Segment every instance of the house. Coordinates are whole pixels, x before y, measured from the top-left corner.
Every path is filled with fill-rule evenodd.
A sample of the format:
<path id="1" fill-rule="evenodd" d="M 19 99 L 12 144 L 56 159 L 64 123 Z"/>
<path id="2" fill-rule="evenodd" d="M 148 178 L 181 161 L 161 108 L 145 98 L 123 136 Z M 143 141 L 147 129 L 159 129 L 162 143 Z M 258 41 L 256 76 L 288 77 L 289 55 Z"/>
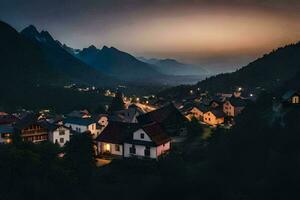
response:
<path id="1" fill-rule="evenodd" d="M 70 129 L 65 126 L 61 125 L 53 124 L 51 124 L 47 122 L 41 122 L 41 125 L 47 129 L 48 131 L 48 140 L 54 143 L 59 145 L 60 147 L 64 146 L 66 142 L 70 141 Z"/>
<path id="2" fill-rule="evenodd" d="M 165 106 L 158 109 L 139 116 L 137 118 L 138 122 L 142 125 L 151 124 L 149 123 L 155 122 L 159 124 L 165 131 L 169 136 L 180 135 L 186 134 L 186 122 L 189 120 L 184 116 L 183 116 L 179 110 L 175 107 L 173 103 L 170 103 L 166 105 Z"/>
<path id="3" fill-rule="evenodd" d="M 98 154 L 106 154 L 118 156 L 124 156 L 124 143 L 126 139 L 130 138 L 130 134 L 135 130 L 136 130 L 137 125 L 136 124 L 111 121 L 107 126 L 102 132 L 101 134 L 97 136 L 96 141 L 97 142 Z"/>
<path id="4" fill-rule="evenodd" d="M 124 143 L 124 157 L 135 157 L 146 158 L 157 159 L 162 155 L 170 150 L 171 140 L 171 139 L 163 130 L 158 123 L 154 122 L 153 123 L 142 126 L 131 134 L 131 138 L 127 138 L 129 139 Z"/>
<path id="5" fill-rule="evenodd" d="M 12 142 L 12 136 L 14 132 L 14 129 L 12 125 L 10 124 L 1 124 L 0 127 L 0 143 L 3 143 L 8 144 Z"/>
<path id="6" fill-rule="evenodd" d="M 224 123 L 224 119 L 225 115 L 223 111 L 219 110 L 213 110 L 206 112 L 203 116 L 203 120 L 206 124 L 216 126 L 214 125 L 218 125 Z"/>
<path id="7" fill-rule="evenodd" d="M 246 105 L 246 100 L 241 98 L 231 97 L 223 104 L 223 112 L 228 116 L 234 117 L 240 114 L 245 107 Z"/>
<path id="8" fill-rule="evenodd" d="M 192 120 L 192 118 L 195 118 L 201 121 L 203 121 L 203 116 L 205 112 L 209 111 L 209 107 L 203 104 L 199 104 L 197 105 L 190 105 L 190 106 L 186 108 L 182 108 L 184 109 L 183 112 L 186 118 L 190 120 Z"/>
<path id="9" fill-rule="evenodd" d="M 122 157 L 132 157 L 147 158 L 156 159 L 165 153 L 170 150 L 170 145 L 171 139 L 163 130 L 157 123 L 153 122 L 150 124 L 144 125 L 140 125 L 131 123 L 115 122 L 111 122 L 104 130 L 96 139 L 97 142 L 98 154 L 103 155 L 108 155 Z"/>
<path id="10" fill-rule="evenodd" d="M 96 117 L 96 119 L 98 124 L 104 127 L 106 127 L 108 125 L 109 121 L 108 115 L 106 114 L 102 114 Z"/>
<path id="11" fill-rule="evenodd" d="M 290 104 L 300 104 L 300 93 L 292 90 L 288 91 L 282 96 L 282 99 L 283 103 Z"/>
<path id="12" fill-rule="evenodd" d="M 97 130 L 97 125 L 95 121 L 90 118 L 85 118 L 69 117 L 64 120 L 64 125 L 72 130 L 77 132 L 80 133 L 86 132 L 90 132 L 93 137 L 94 138 L 95 138 L 100 134 L 100 130 L 98 128 Z"/>
<path id="13" fill-rule="evenodd" d="M 48 139 L 48 130 L 37 120 L 37 116 L 33 114 L 30 114 L 25 117 L 21 119 L 21 120 L 14 124 L 15 133 L 18 134 L 19 134 L 23 141 L 27 141 L 35 143 L 45 141 L 49 140 Z"/>

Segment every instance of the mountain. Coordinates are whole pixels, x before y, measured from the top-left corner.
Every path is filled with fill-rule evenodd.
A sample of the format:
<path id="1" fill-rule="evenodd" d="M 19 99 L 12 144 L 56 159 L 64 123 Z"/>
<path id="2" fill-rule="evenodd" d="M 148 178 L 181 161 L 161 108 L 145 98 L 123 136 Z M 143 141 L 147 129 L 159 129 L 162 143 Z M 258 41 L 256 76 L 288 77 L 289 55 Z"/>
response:
<path id="1" fill-rule="evenodd" d="M 10 87 L 20 85 L 26 85 L 49 84 L 58 84 L 67 81 L 63 75 L 57 72 L 51 68 L 45 60 L 44 56 L 39 47 L 28 40 L 21 35 L 14 29 L 6 23 L 0 21 L 0 67 L 0 71 L 1 77 L 0 82 L 2 82 L 1 87 Z"/>
<path id="2" fill-rule="evenodd" d="M 272 90 L 280 86 L 287 81 L 293 78 L 296 74 L 300 72 L 300 42 L 286 46 L 277 49 L 268 54 L 267 54 L 244 67 L 234 72 L 230 73 L 220 74 L 206 79 L 192 86 L 172 88 L 164 91 L 159 95 L 166 96 L 175 96 L 188 94 L 188 91 L 199 88 L 203 91 L 218 92 L 231 92 L 236 86 L 243 87 L 245 90 L 252 91 L 256 89 L 265 90 Z"/>
<path id="3" fill-rule="evenodd" d="M 103 73 L 111 76 L 116 77 L 122 80 L 131 81 L 145 81 L 147 82 L 164 80 L 166 76 L 162 74 L 155 70 L 155 67 L 147 63 L 145 63 L 137 59 L 133 56 L 125 52 L 119 50 L 113 47 L 109 47 L 105 46 L 101 49 L 99 49 L 92 45 L 91 47 L 85 48 L 81 51 L 72 55 L 76 57 L 85 63 L 93 67 Z M 64 48 L 67 49 L 71 48 Z"/>
<path id="4" fill-rule="evenodd" d="M 46 62 L 49 66 L 51 66 L 53 70 L 58 72 L 62 74 L 67 77 L 74 82 L 79 83 L 91 84 L 99 86 L 111 85 L 117 81 L 112 78 L 107 76 L 96 70 L 92 67 L 77 59 L 66 50 L 62 44 L 58 41 L 53 39 L 49 32 L 45 31 L 39 32 L 32 24 L 21 31 L 21 35 L 28 39 L 41 48 L 43 54 Z"/>
<path id="5" fill-rule="evenodd" d="M 139 57 L 138 59 L 144 62 L 154 65 L 156 68 L 156 70 L 164 74 L 171 75 L 181 75 L 179 76 L 186 75 L 207 75 L 208 73 L 206 70 L 198 66 L 193 65 L 189 64 L 181 63 L 174 59 L 157 59 L 155 58 L 147 59 L 143 57 Z"/>

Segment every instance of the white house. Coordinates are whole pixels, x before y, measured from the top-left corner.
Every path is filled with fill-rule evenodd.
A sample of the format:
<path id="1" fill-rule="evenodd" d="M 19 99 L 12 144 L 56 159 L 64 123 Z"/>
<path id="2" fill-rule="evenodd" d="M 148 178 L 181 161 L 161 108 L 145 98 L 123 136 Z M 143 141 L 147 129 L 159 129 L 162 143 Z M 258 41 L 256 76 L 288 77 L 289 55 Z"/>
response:
<path id="1" fill-rule="evenodd" d="M 64 126 L 60 125 L 54 125 L 52 129 L 49 130 L 49 134 L 48 136 L 50 141 L 57 144 L 62 147 L 63 146 L 64 146 L 66 142 L 70 141 L 70 129 Z"/>
<path id="2" fill-rule="evenodd" d="M 167 136 L 159 125 L 158 123 L 150 123 L 152 124 L 145 125 L 134 132 L 133 133 L 131 138 L 124 143 L 124 157 L 136 157 L 147 158 L 156 159 L 162 155 L 170 150 L 170 146 L 171 138 Z"/>
<path id="3" fill-rule="evenodd" d="M 40 122 L 39 125 L 45 129 L 47 131 L 48 135 L 48 140 L 54 143 L 59 145 L 61 147 L 65 145 L 66 143 L 66 142 L 70 141 L 70 129 L 66 127 L 63 125 L 56 124 L 52 124 L 46 121 L 42 121 L 44 122 Z"/>
<path id="4" fill-rule="evenodd" d="M 165 134 L 161 127 L 155 122 L 141 127 L 137 124 L 130 123 L 114 122 L 110 122 L 101 134 L 96 138 L 98 150 L 98 153 L 103 155 L 107 154 L 116 156 L 127 157 L 132 157 L 147 158 L 156 159 L 163 154 L 170 150 L 170 146 L 171 138 Z"/>
<path id="5" fill-rule="evenodd" d="M 96 139 L 97 142 L 98 154 L 106 154 L 118 156 L 122 156 L 123 158 L 124 150 L 124 143 L 128 137 L 129 139 L 131 134 L 136 128 L 136 124 L 119 122 L 115 121 L 111 121 L 107 126 L 102 132 Z"/>
<path id="6" fill-rule="evenodd" d="M 97 128 L 96 122 L 89 118 L 68 118 L 64 120 L 64 125 L 74 131 L 81 133 L 86 132 L 90 132 L 93 137 L 95 138 L 100 134 L 100 130 L 98 129 Z"/>

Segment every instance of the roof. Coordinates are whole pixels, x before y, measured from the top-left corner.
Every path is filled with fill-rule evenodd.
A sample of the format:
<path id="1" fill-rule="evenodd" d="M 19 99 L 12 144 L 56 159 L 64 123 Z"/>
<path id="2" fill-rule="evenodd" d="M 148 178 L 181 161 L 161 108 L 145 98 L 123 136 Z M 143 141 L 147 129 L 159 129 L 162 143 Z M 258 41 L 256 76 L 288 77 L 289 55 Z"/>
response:
<path id="1" fill-rule="evenodd" d="M 137 124 L 130 123 L 116 122 L 110 122 L 107 126 L 102 132 L 101 134 L 97 136 L 96 141 L 105 142 L 116 144 L 121 144 L 132 137 L 132 133 L 138 128 Z"/>
<path id="2" fill-rule="evenodd" d="M 152 142 L 156 144 L 156 145 L 160 145 L 165 143 L 171 140 L 171 139 L 163 130 L 159 124 L 154 122 L 155 123 L 147 124 L 149 125 L 144 125 L 142 128 L 149 137 L 151 138 Z"/>
<path id="3" fill-rule="evenodd" d="M 6 125 L 0 125 L 0 134 L 3 133 L 13 133 L 14 131 L 14 130 L 13 126 L 9 124 L 4 124 Z"/>
<path id="4" fill-rule="evenodd" d="M 163 107 L 153 111 L 147 113 L 139 116 L 137 118 L 138 122 L 142 124 L 149 124 L 153 122 L 163 123 L 166 119 L 176 116 L 181 116 L 184 121 L 186 119 L 175 106 L 171 103 L 169 103 L 169 104 Z"/>
<path id="5" fill-rule="evenodd" d="M 91 124 L 96 123 L 95 121 L 94 121 L 90 118 L 84 118 L 74 117 L 71 117 L 67 118 L 63 120 L 65 125 L 67 123 L 71 124 L 75 124 L 78 125 L 87 126 Z"/>
<path id="6" fill-rule="evenodd" d="M 36 114 L 31 113 L 29 114 L 28 114 L 24 117 L 14 124 L 14 127 L 19 130 L 29 127 L 31 125 L 35 124 L 40 125 L 38 121 L 38 115 Z"/>
<path id="7" fill-rule="evenodd" d="M 54 124 L 50 123 L 46 121 L 42 121 L 44 122 L 39 122 L 39 123 L 41 126 L 49 131 L 53 131 L 59 128 L 59 127 L 63 127 L 69 129 L 68 127 L 62 125 Z"/>
<path id="8" fill-rule="evenodd" d="M 11 124 L 17 122 L 19 119 L 16 117 L 12 115 L 0 115 L 0 124 Z"/>
<path id="9" fill-rule="evenodd" d="M 246 105 L 247 104 L 245 99 L 232 97 L 229 99 L 228 100 L 232 106 L 237 107 L 245 107 Z"/>
<path id="10" fill-rule="evenodd" d="M 211 110 L 210 112 L 214 114 L 217 118 L 220 118 L 225 117 L 225 113 L 223 111 L 219 110 Z"/>
<path id="11" fill-rule="evenodd" d="M 282 97 L 283 100 L 287 100 L 291 98 L 292 96 L 296 95 L 300 96 L 300 94 L 297 92 L 293 90 L 290 90 L 286 92 Z"/>

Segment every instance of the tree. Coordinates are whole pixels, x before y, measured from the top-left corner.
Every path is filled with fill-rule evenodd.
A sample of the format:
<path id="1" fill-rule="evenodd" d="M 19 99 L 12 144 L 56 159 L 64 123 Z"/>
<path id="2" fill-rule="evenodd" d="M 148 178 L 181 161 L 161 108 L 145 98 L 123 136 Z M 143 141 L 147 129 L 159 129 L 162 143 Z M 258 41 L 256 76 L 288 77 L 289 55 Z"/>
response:
<path id="1" fill-rule="evenodd" d="M 93 146 L 93 141 L 91 136 L 90 135 L 86 133 L 81 133 L 83 134 L 74 135 L 70 141 L 66 144 L 65 151 L 65 156 L 64 158 L 66 162 L 67 166 L 71 171 L 72 176 L 75 178 L 78 184 L 83 183 L 85 183 L 85 186 L 88 186 L 94 169 L 95 167 L 95 158 Z"/>
<path id="2" fill-rule="evenodd" d="M 123 96 L 122 93 L 116 93 L 116 95 L 113 99 L 109 107 L 109 110 L 107 110 L 111 113 L 117 111 L 119 111 L 125 109 L 125 105 L 123 100 Z"/>

